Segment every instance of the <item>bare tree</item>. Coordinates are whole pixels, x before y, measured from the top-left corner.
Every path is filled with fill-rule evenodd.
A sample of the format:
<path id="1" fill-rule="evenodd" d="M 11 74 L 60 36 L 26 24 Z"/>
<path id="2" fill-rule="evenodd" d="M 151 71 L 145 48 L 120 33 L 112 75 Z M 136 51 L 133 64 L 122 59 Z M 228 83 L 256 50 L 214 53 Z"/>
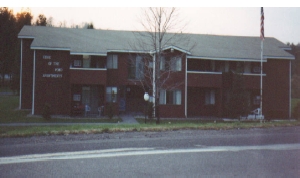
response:
<path id="1" fill-rule="evenodd" d="M 35 23 L 36 26 L 46 26 L 47 24 L 47 17 L 46 19 L 45 15 L 41 14 L 40 13 Z"/>
<path id="2" fill-rule="evenodd" d="M 52 16 L 51 16 L 47 19 L 46 24 L 46 26 L 53 27 L 54 27 L 54 20 Z"/>
<path id="3" fill-rule="evenodd" d="M 194 44 L 190 44 L 189 35 L 187 34 L 181 34 L 185 26 L 179 18 L 178 13 L 178 9 L 174 8 L 164 8 L 161 7 L 157 8 L 148 8 L 143 11 L 143 16 L 140 22 L 145 31 L 141 32 L 134 32 L 135 39 L 133 43 L 130 44 L 132 49 L 139 51 L 139 55 L 131 57 L 130 63 L 129 77 L 134 77 L 140 81 L 145 91 L 150 89 L 154 99 L 153 101 L 155 114 L 157 118 L 157 125 L 160 121 L 159 103 L 160 105 L 160 91 L 172 90 L 184 85 L 184 79 L 178 80 L 173 78 L 176 77 L 175 73 L 182 70 L 182 57 L 194 47 Z M 181 49 L 180 46 L 184 46 L 185 50 Z M 188 51 L 184 51 L 188 48 Z"/>

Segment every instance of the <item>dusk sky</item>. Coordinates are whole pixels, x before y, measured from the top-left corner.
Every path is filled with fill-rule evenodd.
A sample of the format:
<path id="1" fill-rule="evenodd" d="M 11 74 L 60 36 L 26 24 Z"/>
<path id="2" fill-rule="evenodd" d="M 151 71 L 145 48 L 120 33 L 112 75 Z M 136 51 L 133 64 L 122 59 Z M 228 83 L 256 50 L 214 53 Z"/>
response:
<path id="1" fill-rule="evenodd" d="M 188 23 L 184 32 L 189 33 L 209 34 L 220 35 L 249 36 L 260 36 L 260 7 L 247 7 L 243 8 L 235 7 L 221 7 L 217 8 L 197 7 L 187 8 L 189 7 L 178 7 L 180 17 L 183 21 Z M 76 25 L 80 25 L 84 22 L 91 22 L 94 24 L 94 28 L 100 29 L 123 30 L 143 30 L 139 22 L 139 17 L 141 17 L 141 7 L 95 7 L 91 8 L 85 7 L 29 7 L 34 17 L 34 22 L 39 14 L 44 14 L 47 18 L 52 17 L 53 19 L 53 23 L 56 27 L 61 22 L 65 21 L 67 26 Z M 284 43 L 290 42 L 296 44 L 300 43 L 300 7 L 294 7 L 288 8 L 286 7 L 264 7 L 265 21 L 265 37 L 274 37 L 283 42 Z M 16 13 L 21 11 L 21 7 L 13 7 L 14 5 L 9 7 Z"/>

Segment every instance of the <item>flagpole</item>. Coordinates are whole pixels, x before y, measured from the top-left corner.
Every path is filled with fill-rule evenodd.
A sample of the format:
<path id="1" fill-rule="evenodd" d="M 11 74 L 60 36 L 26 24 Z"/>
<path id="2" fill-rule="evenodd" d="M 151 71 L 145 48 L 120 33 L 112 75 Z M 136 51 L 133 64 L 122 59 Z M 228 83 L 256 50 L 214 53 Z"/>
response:
<path id="1" fill-rule="evenodd" d="M 263 112 L 262 108 L 263 110 L 262 105 L 263 107 L 262 103 L 263 97 L 262 99 L 263 91 L 263 40 L 261 40 L 261 63 L 260 70 L 261 68 L 260 73 L 260 118 L 261 120 L 263 116 L 262 112 L 263 114 L 262 110 Z"/>
<path id="2" fill-rule="evenodd" d="M 261 27 L 260 31 L 261 45 L 261 58 L 260 75 L 260 119 L 263 119 L 263 108 L 262 106 L 263 98 L 262 94 L 263 96 L 263 49 L 264 33 L 264 16 L 263 7 L 261 7 Z"/>

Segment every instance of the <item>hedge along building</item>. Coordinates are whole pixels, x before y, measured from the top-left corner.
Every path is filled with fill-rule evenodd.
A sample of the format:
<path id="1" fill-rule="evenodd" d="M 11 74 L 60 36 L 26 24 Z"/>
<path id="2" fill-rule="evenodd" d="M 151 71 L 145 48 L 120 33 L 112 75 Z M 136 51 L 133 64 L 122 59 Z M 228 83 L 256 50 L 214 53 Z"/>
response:
<path id="1" fill-rule="evenodd" d="M 108 102 L 113 102 L 116 115 L 120 112 L 142 112 L 144 104 L 143 97 L 145 90 L 141 84 L 138 69 L 145 70 L 143 55 L 151 53 L 152 49 L 145 50 L 145 46 L 135 50 L 130 47 L 129 43 L 137 39 L 132 31 L 79 29 L 32 26 L 24 26 L 18 36 L 21 40 L 20 109 L 31 109 L 34 115 L 42 114 L 45 103 L 51 104 L 51 112 L 55 115 L 71 115 L 78 111 L 79 106 L 89 105 L 91 114 L 97 114 L 99 106 L 107 106 Z M 260 63 L 261 59 L 260 38 L 256 37 L 224 36 L 193 34 L 178 34 L 189 36 L 191 44 L 197 44 L 192 49 L 184 43 L 178 42 L 164 47 L 166 56 L 161 65 L 159 70 L 167 70 L 164 62 L 176 55 L 176 64 L 171 77 L 169 83 L 180 81 L 182 83 L 174 88 L 160 91 L 160 113 L 161 117 L 225 116 L 226 101 L 228 100 L 228 89 L 232 84 L 231 77 L 227 75 L 229 71 L 235 71 L 237 66 L 242 66 L 243 74 L 247 91 L 251 97 L 249 99 L 252 109 L 259 108 L 260 82 Z M 289 118 L 291 114 L 291 61 L 295 57 L 285 51 L 290 48 L 274 38 L 265 38 L 263 55 L 263 115 L 270 118 Z M 129 65 L 128 61 L 134 57 L 135 65 Z"/>

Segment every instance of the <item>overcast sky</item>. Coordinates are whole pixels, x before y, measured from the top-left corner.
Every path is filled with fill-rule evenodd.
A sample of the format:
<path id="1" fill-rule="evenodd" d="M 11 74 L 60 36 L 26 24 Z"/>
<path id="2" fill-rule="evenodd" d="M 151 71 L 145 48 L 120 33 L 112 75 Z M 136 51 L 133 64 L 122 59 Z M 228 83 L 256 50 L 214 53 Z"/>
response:
<path id="1" fill-rule="evenodd" d="M 178 7 L 180 18 L 184 21 L 188 23 L 184 32 L 189 33 L 211 34 L 218 35 L 251 36 L 260 36 L 260 7 L 248 7 L 244 8 L 234 7 L 223 7 L 217 8 L 195 7 L 191 8 L 183 7 Z M 30 8 L 35 20 L 39 14 L 44 14 L 47 18 L 52 17 L 54 21 L 54 25 L 58 25 L 61 22 L 66 21 L 67 26 L 76 25 L 80 25 L 84 22 L 93 22 L 95 28 L 100 29 L 125 30 L 143 30 L 139 22 L 139 18 L 141 15 L 141 8 L 137 7 L 95 7 L 91 8 L 85 7 L 52 7 L 28 7 Z M 290 42 L 296 44 L 300 43 L 300 7 L 274 7 L 264 7 L 265 21 L 265 37 L 274 37 L 283 42 L 284 43 Z M 21 11 L 21 7 L 13 7 L 14 13 Z"/>

